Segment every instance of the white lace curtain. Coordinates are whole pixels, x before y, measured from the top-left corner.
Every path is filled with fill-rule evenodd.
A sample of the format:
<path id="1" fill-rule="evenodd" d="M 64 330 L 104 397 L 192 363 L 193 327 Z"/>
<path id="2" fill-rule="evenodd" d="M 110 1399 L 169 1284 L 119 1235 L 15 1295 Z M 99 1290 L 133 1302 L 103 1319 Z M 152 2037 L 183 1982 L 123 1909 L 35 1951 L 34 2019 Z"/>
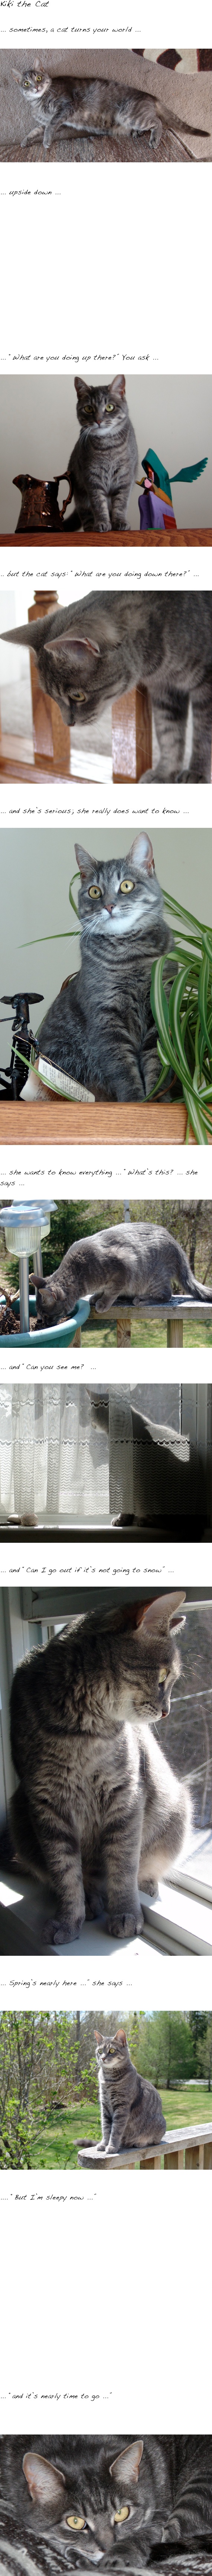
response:
<path id="1" fill-rule="evenodd" d="M 122 1384 L 114 1389 L 95 1387 L 96 1421 L 94 1417 L 92 1394 L 88 1388 L 13 1388 L 3 1387 L 0 1394 L 0 1516 L 55 1521 L 61 1517 L 76 1521 L 91 1518 L 96 1522 L 134 1512 L 138 1519 L 145 1521 L 189 1514 L 190 1521 L 204 1502 L 204 1474 L 194 1437 L 180 1428 L 180 1389 Z M 208 1440 L 210 1448 L 211 1430 L 208 1424 Z"/>
<path id="2" fill-rule="evenodd" d="M 2 1388 L 0 1395 L 0 1513 L 2 1518 L 15 1515 L 28 1520 L 39 1517 L 49 1520 L 62 1516 L 101 1519 L 109 1514 L 109 1447 L 107 1434 L 93 1423 L 90 1392 L 84 1388 L 77 1390 L 54 1387 L 49 1389 Z"/>
<path id="3" fill-rule="evenodd" d="M 206 1499 L 204 1489 L 204 1470 L 195 1441 L 188 1432 L 182 1432 L 179 1420 L 179 1388 L 176 1392 L 178 1401 L 176 1417 L 171 1420 L 166 1388 L 156 1389 L 138 1385 L 109 1391 L 109 1506 L 111 1515 L 134 1513 L 141 1522 L 150 1521 L 189 1515 L 189 1520 L 195 1518 L 196 1511 L 203 1509 Z"/>

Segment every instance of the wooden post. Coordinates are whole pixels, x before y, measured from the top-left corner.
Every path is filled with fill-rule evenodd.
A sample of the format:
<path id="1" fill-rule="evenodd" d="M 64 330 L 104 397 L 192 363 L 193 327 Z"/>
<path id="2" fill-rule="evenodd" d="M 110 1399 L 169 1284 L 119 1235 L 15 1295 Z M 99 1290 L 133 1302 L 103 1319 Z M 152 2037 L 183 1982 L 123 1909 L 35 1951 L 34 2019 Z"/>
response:
<path id="1" fill-rule="evenodd" d="M 51 763 L 55 774 L 68 775 L 70 770 L 70 728 L 64 724 L 60 710 L 56 702 L 42 692 L 37 665 L 30 654 L 33 724 L 33 735 L 35 758 L 36 762 L 44 758 Z M 33 623 L 38 618 L 47 616 L 58 604 L 57 590 L 44 592 L 36 590 L 34 596 L 34 602 L 28 611 L 28 622 Z"/>
<path id="2" fill-rule="evenodd" d="M 139 686 L 127 692 L 124 696 L 115 699 L 112 706 L 112 743 L 113 777 L 114 781 L 138 781 L 145 771 L 152 768 L 152 718 L 151 703 L 147 689 Z"/>
<path id="3" fill-rule="evenodd" d="M 172 1348 L 181 1348 L 183 1345 L 183 1319 L 175 1315 L 171 1318 L 167 1318 L 167 1347 Z"/>
<path id="4" fill-rule="evenodd" d="M 131 1343 L 131 1318 L 130 1314 L 123 1317 L 117 1317 L 117 1347 L 125 1347 Z"/>

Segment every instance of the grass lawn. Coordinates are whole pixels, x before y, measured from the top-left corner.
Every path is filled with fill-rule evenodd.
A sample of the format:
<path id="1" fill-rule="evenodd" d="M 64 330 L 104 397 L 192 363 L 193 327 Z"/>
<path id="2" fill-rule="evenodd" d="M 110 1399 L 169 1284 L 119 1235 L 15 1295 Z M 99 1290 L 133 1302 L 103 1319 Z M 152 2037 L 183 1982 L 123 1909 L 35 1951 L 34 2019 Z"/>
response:
<path id="1" fill-rule="evenodd" d="M 59 2168 L 77 2168 L 77 2145 L 80 2139 L 98 2141 L 101 2135 L 101 2126 L 97 2104 L 86 2104 L 69 2111 L 59 2111 L 45 2122 L 36 2125 L 32 2139 L 32 2161 L 36 2167 Z M 212 2096 L 206 2087 L 196 2085 L 174 2092 L 161 2090 L 162 2105 L 167 2128 L 171 2129 L 203 2123 L 212 2118 Z"/>
<path id="2" fill-rule="evenodd" d="M 131 1347 L 142 1348 L 158 1347 L 167 1348 L 167 1328 L 165 1322 L 135 1320 L 131 1322 Z M 82 1330 L 82 1346 L 87 1348 L 98 1347 L 117 1347 L 117 1324 L 108 1325 L 96 1322 Z M 183 1325 L 183 1347 L 203 1347 L 212 1342 L 212 1322 L 199 1323 L 197 1319 L 192 1323 L 189 1318 Z"/>

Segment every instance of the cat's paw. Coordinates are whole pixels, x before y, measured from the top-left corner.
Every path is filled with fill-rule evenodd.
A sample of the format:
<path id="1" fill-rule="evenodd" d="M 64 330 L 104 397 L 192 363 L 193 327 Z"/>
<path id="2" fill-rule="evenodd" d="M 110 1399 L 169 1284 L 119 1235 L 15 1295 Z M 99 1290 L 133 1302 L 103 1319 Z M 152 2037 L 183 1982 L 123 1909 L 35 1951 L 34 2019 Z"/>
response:
<path id="1" fill-rule="evenodd" d="M 143 1892 L 151 1898 L 157 1897 L 159 1893 L 158 1881 L 149 1879 L 147 1882 L 145 1879 L 144 1887 L 142 1881 Z"/>
<path id="2" fill-rule="evenodd" d="M 78 1940 L 85 1921 L 85 1912 L 81 1912 L 79 1915 L 72 1918 L 70 1916 L 66 1918 L 61 1916 L 55 1917 L 47 1927 L 47 1941 L 49 1945 L 58 1947 Z"/>
<path id="3" fill-rule="evenodd" d="M 141 1936 L 144 1925 L 144 1916 L 141 1907 L 138 1912 L 132 1905 L 132 1909 L 123 1910 L 123 1915 L 112 1913 L 108 1916 L 106 1928 L 114 1939 L 132 1938 L 137 1935 Z"/>

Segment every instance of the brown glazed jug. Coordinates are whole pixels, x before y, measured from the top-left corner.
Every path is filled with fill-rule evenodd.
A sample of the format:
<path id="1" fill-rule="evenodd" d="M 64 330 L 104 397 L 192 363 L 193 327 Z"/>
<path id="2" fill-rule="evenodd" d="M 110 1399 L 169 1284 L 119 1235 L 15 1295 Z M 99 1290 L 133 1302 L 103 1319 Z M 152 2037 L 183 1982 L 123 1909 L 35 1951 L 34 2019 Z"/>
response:
<path id="1" fill-rule="evenodd" d="M 71 486 L 70 475 L 66 475 L 69 488 L 60 511 L 58 503 L 58 492 L 60 479 L 66 479 L 59 476 L 45 482 L 39 481 L 27 474 L 19 474 L 13 478 L 14 485 L 21 491 L 21 508 L 15 533 L 22 532 L 56 532 L 61 528 L 67 504 L 71 496 Z"/>

